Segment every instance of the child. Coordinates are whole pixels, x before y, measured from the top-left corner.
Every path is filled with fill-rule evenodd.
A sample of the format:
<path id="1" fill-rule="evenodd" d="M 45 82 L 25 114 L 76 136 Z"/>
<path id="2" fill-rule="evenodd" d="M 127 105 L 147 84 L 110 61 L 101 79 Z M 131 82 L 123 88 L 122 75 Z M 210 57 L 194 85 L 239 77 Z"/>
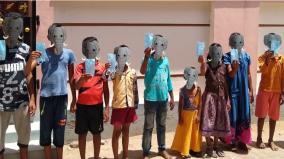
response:
<path id="1" fill-rule="evenodd" d="M 105 73 L 105 67 L 97 58 L 100 49 L 98 40 L 94 37 L 88 37 L 83 40 L 82 45 L 82 49 L 83 55 L 87 58 L 85 62 L 81 63 L 76 67 L 75 72 L 74 80 L 76 89 L 78 89 L 79 93 L 77 103 L 76 113 L 75 132 L 78 136 L 79 143 L 79 147 L 81 159 L 85 159 L 86 141 L 86 137 L 89 130 L 93 136 L 94 154 L 94 159 L 98 159 L 99 157 L 101 141 L 101 133 L 104 129 L 103 124 L 104 121 L 107 122 L 109 117 L 109 95 L 108 82 L 103 78 Z M 86 64 L 87 60 L 93 60 L 96 64 L 92 67 L 95 67 L 94 74 L 87 74 L 88 72 Z M 105 104 L 105 111 L 103 105 L 103 97 Z"/>
<path id="2" fill-rule="evenodd" d="M 255 114 L 258 119 L 258 133 L 256 145 L 257 147 L 262 149 L 266 147 L 262 140 L 262 132 L 265 118 L 268 114 L 269 118 L 269 134 L 268 145 L 273 151 L 277 151 L 278 148 L 273 141 L 273 137 L 275 129 L 276 121 L 279 120 L 280 106 L 281 93 L 284 94 L 284 57 L 277 52 L 280 47 L 281 41 L 281 36 L 274 33 L 270 33 L 264 36 L 264 44 L 270 49 L 260 56 L 258 60 L 261 73 L 261 81 L 260 81 L 258 94 L 256 100 L 256 107 Z M 276 43 L 276 47 L 272 46 Z"/>
<path id="3" fill-rule="evenodd" d="M 154 120 L 156 115 L 157 130 L 158 146 L 159 151 L 159 155 L 167 159 L 172 157 L 167 153 L 165 144 L 166 138 L 165 134 L 166 130 L 167 105 L 168 101 L 168 95 L 170 95 L 170 109 L 172 110 L 174 107 L 174 100 L 172 83 L 170 75 L 170 70 L 168 57 L 164 56 L 164 51 L 166 50 L 168 42 L 167 42 L 166 38 L 161 35 L 155 35 L 154 38 L 152 48 L 155 52 L 151 55 L 151 48 L 147 48 L 144 53 L 145 57 L 141 66 L 140 70 L 141 74 L 145 74 L 144 85 L 145 83 L 144 97 L 145 101 L 144 105 L 145 113 L 144 112 L 145 118 L 142 143 L 143 153 L 143 158 L 148 159 L 151 147 L 151 143 L 152 133 L 154 125 Z"/>
<path id="4" fill-rule="evenodd" d="M 113 125 L 114 129 L 113 128 L 112 144 L 114 159 L 118 159 L 118 140 L 122 132 L 123 159 L 127 159 L 128 157 L 129 130 L 130 124 L 137 120 L 137 116 L 135 110 L 139 104 L 138 93 L 137 82 L 135 70 L 130 67 L 128 63 L 128 58 L 130 50 L 129 50 L 128 46 L 124 45 L 119 45 L 121 46 L 116 47 L 114 51 L 118 63 L 117 70 L 113 78 L 113 90 L 114 94 L 112 102 L 112 111 L 111 124 Z"/>
<path id="5" fill-rule="evenodd" d="M 231 134 L 226 137 L 226 142 L 230 144 L 233 151 L 236 147 L 242 151 L 246 153 L 248 152 L 247 144 L 251 143 L 251 129 L 250 102 L 251 104 L 254 100 L 252 83 L 250 71 L 250 66 L 251 62 L 250 57 L 247 53 L 243 51 L 244 41 L 243 36 L 239 33 L 232 33 L 229 39 L 229 43 L 232 49 L 237 49 L 239 58 L 237 59 L 232 58 L 232 54 L 230 52 L 225 54 L 224 59 L 224 63 L 227 69 L 227 82 L 229 86 L 229 94 L 231 102 L 230 117 Z"/>
<path id="6" fill-rule="evenodd" d="M 61 25 L 57 24 L 52 24 L 48 30 L 48 39 L 51 41 L 52 47 L 46 49 L 46 56 L 41 56 L 45 59 L 40 62 L 43 75 L 42 77 L 40 97 L 40 145 L 44 147 L 44 154 L 46 159 L 51 159 L 51 134 L 53 130 L 53 143 L 56 147 L 57 155 L 57 159 L 62 159 L 63 157 L 64 136 L 67 117 L 68 92 L 67 91 L 67 74 L 69 75 L 70 85 L 72 91 L 72 95 L 73 99 L 72 104 L 76 99 L 76 94 L 73 88 L 72 81 L 74 70 L 74 64 L 75 60 L 74 53 L 69 49 L 63 48 L 63 44 L 66 38 L 66 33 Z M 35 68 L 37 64 L 37 59 L 44 53 L 33 52 L 27 64 L 27 72 L 31 73 L 31 71 Z"/>
<path id="7" fill-rule="evenodd" d="M 203 56 L 198 57 L 201 64 L 201 74 L 205 76 L 206 81 L 206 85 L 205 90 L 203 94 L 202 104 L 202 108 L 201 127 L 202 135 L 206 137 L 206 141 L 207 145 L 206 152 L 208 157 L 212 157 L 216 158 L 219 157 L 225 157 L 222 149 L 218 147 L 218 138 L 225 138 L 229 134 L 230 130 L 230 121 L 228 112 L 230 108 L 230 103 L 227 85 L 226 78 L 226 66 L 223 64 L 222 59 L 223 54 L 221 45 L 216 43 L 212 43 L 209 48 L 209 53 L 207 57 L 207 65 L 205 64 Z M 211 137 L 212 135 L 214 138 L 214 143 L 212 146 Z"/>
<path id="8" fill-rule="evenodd" d="M 198 76 L 197 70 L 193 67 L 184 69 L 184 77 L 186 81 L 186 85 L 180 89 L 179 101 L 178 116 L 178 124 L 176 130 L 175 136 L 173 141 L 171 149 L 179 152 L 183 158 L 189 158 L 191 157 L 189 153 L 191 151 L 195 153 L 201 153 L 202 138 L 199 127 L 199 124 L 201 112 L 200 113 L 201 105 L 201 89 L 196 83 Z"/>
<path id="9" fill-rule="evenodd" d="M 35 99 L 34 87 L 32 79 L 32 76 L 31 76 L 25 72 L 26 64 L 30 51 L 30 47 L 26 44 L 22 42 L 23 26 L 23 17 L 18 13 L 12 12 L 5 15 L 2 27 L 4 39 L 0 50 L 1 57 L 0 62 L 0 133 L 0 159 L 4 159 L 5 141 L 6 131 L 10 123 L 12 116 L 14 122 L 16 131 L 18 138 L 19 153 L 20 159 L 28 159 L 28 148 L 30 137 L 30 116 L 34 115 L 36 110 Z M 30 78 L 26 79 L 27 75 Z"/>

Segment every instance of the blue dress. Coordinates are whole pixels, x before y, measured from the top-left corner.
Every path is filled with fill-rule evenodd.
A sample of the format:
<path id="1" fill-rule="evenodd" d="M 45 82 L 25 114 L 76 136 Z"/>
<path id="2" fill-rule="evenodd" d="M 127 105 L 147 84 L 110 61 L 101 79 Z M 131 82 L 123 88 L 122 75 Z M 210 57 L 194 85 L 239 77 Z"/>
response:
<path id="1" fill-rule="evenodd" d="M 230 120 L 231 130 L 231 134 L 226 139 L 227 143 L 234 143 L 240 141 L 247 144 L 251 143 L 251 132 L 250 128 L 251 122 L 250 105 L 249 86 L 249 82 L 248 75 L 249 67 L 251 63 L 250 56 L 245 52 L 243 52 L 240 57 L 239 60 L 240 63 L 239 68 L 234 77 L 235 78 L 231 78 L 228 74 L 227 77 L 227 82 L 229 86 L 229 93 L 231 101 Z M 231 60 L 231 56 L 230 52 L 225 54 L 224 59 L 224 64 L 229 65 L 232 63 Z"/>

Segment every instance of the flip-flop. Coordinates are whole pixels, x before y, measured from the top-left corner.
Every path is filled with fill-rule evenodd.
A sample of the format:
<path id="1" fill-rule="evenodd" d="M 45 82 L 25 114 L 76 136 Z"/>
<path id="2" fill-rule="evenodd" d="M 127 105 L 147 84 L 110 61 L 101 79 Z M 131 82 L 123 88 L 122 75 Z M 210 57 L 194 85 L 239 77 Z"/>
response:
<path id="1" fill-rule="evenodd" d="M 261 138 L 257 138 L 256 147 L 260 149 L 265 149 L 266 147 Z"/>
<path id="2" fill-rule="evenodd" d="M 223 150 L 219 147 L 215 147 L 214 150 L 216 153 L 218 157 L 224 157 L 225 156 Z"/>
<path id="3" fill-rule="evenodd" d="M 278 145 L 277 147 L 273 141 L 269 142 L 268 141 L 268 145 L 272 150 L 273 151 L 278 151 L 279 147 L 278 149 Z"/>
<path id="4" fill-rule="evenodd" d="M 213 149 L 213 147 L 207 147 L 206 150 L 206 158 L 217 158 L 218 156 L 216 153 Z"/>

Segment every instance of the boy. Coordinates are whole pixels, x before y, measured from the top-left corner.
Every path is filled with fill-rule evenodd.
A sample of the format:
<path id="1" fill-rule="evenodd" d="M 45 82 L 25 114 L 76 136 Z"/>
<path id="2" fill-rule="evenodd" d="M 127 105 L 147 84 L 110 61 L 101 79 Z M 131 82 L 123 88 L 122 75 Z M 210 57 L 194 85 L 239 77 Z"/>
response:
<path id="1" fill-rule="evenodd" d="M 167 159 L 172 158 L 166 151 L 165 143 L 166 121 L 167 113 L 168 93 L 170 96 L 170 109 L 172 110 L 174 107 L 174 100 L 172 83 L 170 75 L 170 69 L 168 57 L 164 56 L 164 51 L 166 50 L 168 42 L 162 35 L 155 35 L 154 38 L 152 48 L 155 52 L 151 55 L 151 48 L 147 48 L 145 51 L 145 57 L 143 61 L 142 65 L 140 69 L 141 74 L 145 74 L 144 85 L 145 83 L 144 97 L 145 101 L 144 105 L 145 113 L 144 111 L 145 118 L 143 136 L 142 146 L 143 150 L 143 158 L 148 159 L 151 146 L 152 131 L 154 126 L 154 119 L 156 114 L 157 130 L 157 134 L 159 149 L 159 155 Z"/>
<path id="2" fill-rule="evenodd" d="M 96 64 L 93 66 L 95 69 L 94 74 L 87 74 L 86 62 L 81 63 L 76 67 L 75 72 L 74 80 L 76 89 L 79 90 L 76 112 L 75 133 L 78 134 L 79 146 L 80 153 L 81 159 L 85 159 L 86 141 L 86 137 L 89 130 L 93 134 L 94 155 L 94 159 L 99 159 L 100 148 L 101 142 L 101 133 L 104 129 L 103 124 L 104 120 L 106 123 L 109 119 L 109 92 L 108 83 L 104 77 L 105 71 L 105 67 L 97 58 L 100 49 L 98 40 L 94 37 L 88 37 L 83 40 L 82 45 L 82 51 L 83 55 L 88 59 L 85 60 L 92 60 Z M 105 109 L 104 111 L 103 104 L 103 97 L 105 104 Z"/>
<path id="3" fill-rule="evenodd" d="M 261 80 L 259 86 L 259 91 L 256 100 L 256 107 L 255 114 L 258 119 L 258 133 L 256 145 L 259 148 L 264 149 L 265 145 L 262 140 L 262 132 L 265 118 L 268 114 L 269 117 L 269 134 L 268 145 L 273 151 L 277 151 L 278 147 L 274 144 L 273 139 L 276 123 L 277 120 L 279 120 L 280 108 L 281 92 L 283 95 L 284 89 L 284 57 L 277 53 L 281 43 L 281 36 L 274 33 L 270 33 L 264 36 L 264 44 L 270 49 L 260 56 L 258 60 L 261 73 Z M 273 43 L 277 44 L 276 48 L 272 48 Z"/>
<path id="4" fill-rule="evenodd" d="M 70 85 L 72 91 L 72 95 L 73 99 L 72 104 L 76 99 L 76 94 L 73 88 L 72 83 L 72 79 L 74 72 L 74 64 L 75 60 L 74 53 L 69 49 L 63 48 L 63 44 L 66 39 L 66 33 L 64 29 L 61 25 L 57 24 L 52 24 L 48 30 L 48 38 L 52 45 L 51 47 L 46 49 L 46 57 L 43 56 L 44 60 L 40 62 L 43 75 L 42 77 L 40 97 L 40 145 L 44 147 L 44 154 L 46 159 L 51 159 L 51 133 L 53 130 L 53 143 L 56 147 L 57 155 L 57 159 L 62 159 L 63 155 L 64 138 L 65 128 L 67 117 L 68 92 L 67 91 L 67 74 L 69 75 Z M 35 68 L 38 63 L 37 60 L 43 53 L 33 52 L 27 64 L 27 72 L 30 74 L 33 69 Z"/>

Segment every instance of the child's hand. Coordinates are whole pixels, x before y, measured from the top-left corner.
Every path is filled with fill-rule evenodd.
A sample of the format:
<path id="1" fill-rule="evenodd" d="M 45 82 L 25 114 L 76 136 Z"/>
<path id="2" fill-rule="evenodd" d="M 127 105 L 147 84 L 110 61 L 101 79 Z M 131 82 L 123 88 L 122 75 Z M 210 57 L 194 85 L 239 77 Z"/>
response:
<path id="1" fill-rule="evenodd" d="M 169 103 L 170 109 L 171 110 L 173 110 L 175 106 L 175 104 L 174 99 L 171 98 Z"/>
<path id="2" fill-rule="evenodd" d="M 70 112 L 73 113 L 75 113 L 77 108 L 76 106 L 76 102 L 74 103 L 73 104 L 73 100 L 70 107 Z"/>
<path id="3" fill-rule="evenodd" d="M 35 115 L 36 109 L 36 105 L 34 100 L 30 100 L 29 103 L 29 109 L 28 110 L 31 117 Z"/>
<path id="4" fill-rule="evenodd" d="M 280 97 L 280 105 L 284 104 L 284 93 L 283 91 Z"/>
<path id="5" fill-rule="evenodd" d="M 195 120 L 196 123 L 199 123 L 200 121 L 200 116 L 198 115 L 196 115 Z"/>
<path id="6" fill-rule="evenodd" d="M 111 64 L 110 63 L 106 63 L 105 66 L 105 68 L 106 70 L 110 68 L 111 66 Z"/>
<path id="7" fill-rule="evenodd" d="M 179 117 L 178 122 L 179 125 L 182 125 L 183 123 L 183 118 L 181 117 Z"/>
<path id="8" fill-rule="evenodd" d="M 239 62 L 235 60 L 232 62 L 232 68 L 234 71 L 238 70 L 239 66 Z"/>
<path id="9" fill-rule="evenodd" d="M 201 64 L 205 63 L 205 60 L 203 56 L 199 56 L 198 58 L 198 62 Z"/>
<path id="10" fill-rule="evenodd" d="M 254 96 L 252 91 L 249 92 L 250 99 L 250 103 L 253 103 L 254 101 Z"/>
<path id="11" fill-rule="evenodd" d="M 82 74 L 79 80 L 81 82 L 85 82 L 89 80 L 91 77 L 92 79 L 92 76 L 88 74 Z"/>
<path id="12" fill-rule="evenodd" d="M 104 111 L 104 122 L 108 122 L 109 120 L 109 106 L 107 106 Z"/>
<path id="13" fill-rule="evenodd" d="M 231 105 L 227 104 L 226 107 L 227 111 L 230 111 L 231 109 Z"/>
<path id="14" fill-rule="evenodd" d="M 149 47 L 145 49 L 144 53 L 146 57 L 150 57 L 151 53 L 151 47 L 150 49 Z"/>
<path id="15" fill-rule="evenodd" d="M 32 51 L 31 55 L 30 56 L 31 59 L 34 60 L 35 60 L 41 56 L 41 52 L 37 51 Z"/>

